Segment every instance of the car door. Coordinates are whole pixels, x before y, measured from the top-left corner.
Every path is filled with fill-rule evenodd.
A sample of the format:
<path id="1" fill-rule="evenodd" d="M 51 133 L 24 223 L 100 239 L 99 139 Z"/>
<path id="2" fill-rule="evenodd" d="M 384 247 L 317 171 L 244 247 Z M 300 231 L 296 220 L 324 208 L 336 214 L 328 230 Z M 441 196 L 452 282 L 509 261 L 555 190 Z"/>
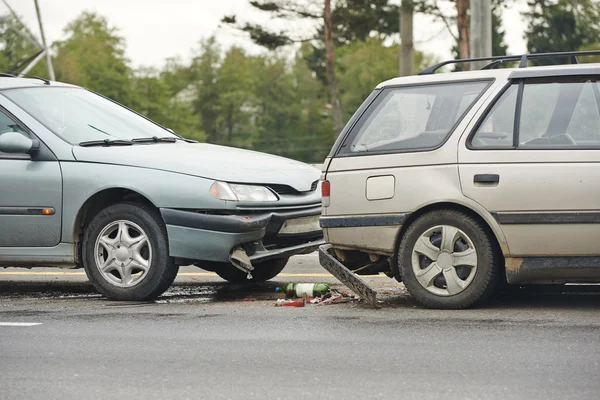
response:
<path id="1" fill-rule="evenodd" d="M 540 256 L 588 256 L 600 253 L 597 243 L 600 232 L 600 129 L 600 87 L 597 81 L 600 76 L 533 76 L 534 71 L 519 71 L 513 75 L 513 81 L 499 96 L 480 120 L 474 123 L 470 136 L 459 146 L 459 173 L 464 194 L 482 205 L 494 215 L 505 235 L 511 255 L 515 257 Z"/>
<path id="2" fill-rule="evenodd" d="M 29 154 L 0 153 L 0 248 L 17 247 L 52 247 L 58 245 L 61 237 L 62 195 L 62 177 L 59 163 L 42 143 L 39 151 Z M 0 135 L 10 132 L 17 132 L 32 139 L 37 139 L 31 131 L 17 120 L 4 109 L 0 107 Z"/>

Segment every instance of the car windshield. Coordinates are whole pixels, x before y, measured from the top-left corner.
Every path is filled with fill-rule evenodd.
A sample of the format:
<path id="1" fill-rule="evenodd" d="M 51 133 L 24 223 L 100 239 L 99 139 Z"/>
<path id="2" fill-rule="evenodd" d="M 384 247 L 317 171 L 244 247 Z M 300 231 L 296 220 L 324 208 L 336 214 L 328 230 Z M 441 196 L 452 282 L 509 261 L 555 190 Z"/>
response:
<path id="1" fill-rule="evenodd" d="M 61 87 L 52 87 L 48 88 L 24 88 L 2 91 L 3 94 L 64 140 L 72 144 L 78 144 L 82 142 L 110 139 L 130 140 L 134 138 L 175 137 L 171 132 L 118 104 L 83 88 Z"/>

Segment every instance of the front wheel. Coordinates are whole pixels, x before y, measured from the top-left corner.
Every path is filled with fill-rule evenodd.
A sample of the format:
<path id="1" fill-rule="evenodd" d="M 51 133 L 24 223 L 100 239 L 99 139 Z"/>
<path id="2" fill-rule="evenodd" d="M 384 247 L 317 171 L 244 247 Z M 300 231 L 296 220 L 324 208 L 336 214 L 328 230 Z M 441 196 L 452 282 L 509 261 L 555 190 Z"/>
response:
<path id="1" fill-rule="evenodd" d="M 498 281 L 499 258 L 494 249 L 492 239 L 479 222 L 461 212 L 450 210 L 440 210 L 425 214 L 419 218 L 409 227 L 401 241 L 398 256 L 398 265 L 403 281 L 411 296 L 426 307 L 446 309 L 458 309 L 467 308 L 485 300 L 491 295 Z"/>
<path id="2" fill-rule="evenodd" d="M 159 214 L 149 206 L 131 203 L 120 203 L 106 208 L 95 216 L 85 230 L 82 246 L 84 267 L 89 280 L 97 290 L 111 300 L 147 301 L 157 297 L 169 288 L 177 274 L 178 268 L 170 256 L 166 228 Z"/>
<path id="3" fill-rule="evenodd" d="M 214 270 L 219 277 L 230 282 L 237 283 L 248 283 L 263 282 L 273 278 L 279 274 L 284 268 L 289 260 L 289 258 L 285 258 L 283 259 L 274 259 L 260 263 L 254 264 L 254 269 L 251 273 L 253 279 L 247 279 L 247 274 L 230 264 L 222 264 L 214 267 Z"/>

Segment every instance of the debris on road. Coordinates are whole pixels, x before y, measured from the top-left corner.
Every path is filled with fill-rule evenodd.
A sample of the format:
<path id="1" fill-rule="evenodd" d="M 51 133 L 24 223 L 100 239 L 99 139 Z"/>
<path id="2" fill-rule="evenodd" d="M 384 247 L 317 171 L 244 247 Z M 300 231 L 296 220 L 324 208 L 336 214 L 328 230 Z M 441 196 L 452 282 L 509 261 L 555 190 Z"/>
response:
<path id="1" fill-rule="evenodd" d="M 275 305 L 278 306 L 305 307 L 306 303 L 313 305 L 318 306 L 361 301 L 358 295 L 351 295 L 346 292 L 339 292 L 336 290 L 330 290 L 326 293 L 317 297 L 306 296 L 295 299 L 284 298 L 286 299 L 278 299 Z"/>
<path id="2" fill-rule="evenodd" d="M 330 288 L 328 284 L 318 283 L 290 283 L 284 286 L 276 288 L 276 292 L 284 293 L 288 297 L 320 297 L 329 292 Z"/>
<path id="3" fill-rule="evenodd" d="M 299 307 L 304 307 L 306 303 L 306 297 L 305 297 L 294 300 L 290 299 L 278 299 L 276 305 L 277 306 Z"/>

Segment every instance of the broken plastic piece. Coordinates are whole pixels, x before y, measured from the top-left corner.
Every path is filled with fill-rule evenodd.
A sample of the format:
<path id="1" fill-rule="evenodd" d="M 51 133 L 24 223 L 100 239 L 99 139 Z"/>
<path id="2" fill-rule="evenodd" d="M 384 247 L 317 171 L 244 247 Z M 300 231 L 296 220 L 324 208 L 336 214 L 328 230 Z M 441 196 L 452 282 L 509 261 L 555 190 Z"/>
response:
<path id="1" fill-rule="evenodd" d="M 306 298 L 302 298 L 294 300 L 288 299 L 278 299 L 276 305 L 277 306 L 299 307 L 304 307 L 306 303 Z"/>
<path id="2" fill-rule="evenodd" d="M 254 268 L 245 250 L 240 247 L 236 247 L 232 252 L 230 256 L 230 260 L 233 266 L 237 268 L 243 272 L 247 272 L 247 279 L 250 280 L 253 278 L 250 272 L 254 270 Z"/>

